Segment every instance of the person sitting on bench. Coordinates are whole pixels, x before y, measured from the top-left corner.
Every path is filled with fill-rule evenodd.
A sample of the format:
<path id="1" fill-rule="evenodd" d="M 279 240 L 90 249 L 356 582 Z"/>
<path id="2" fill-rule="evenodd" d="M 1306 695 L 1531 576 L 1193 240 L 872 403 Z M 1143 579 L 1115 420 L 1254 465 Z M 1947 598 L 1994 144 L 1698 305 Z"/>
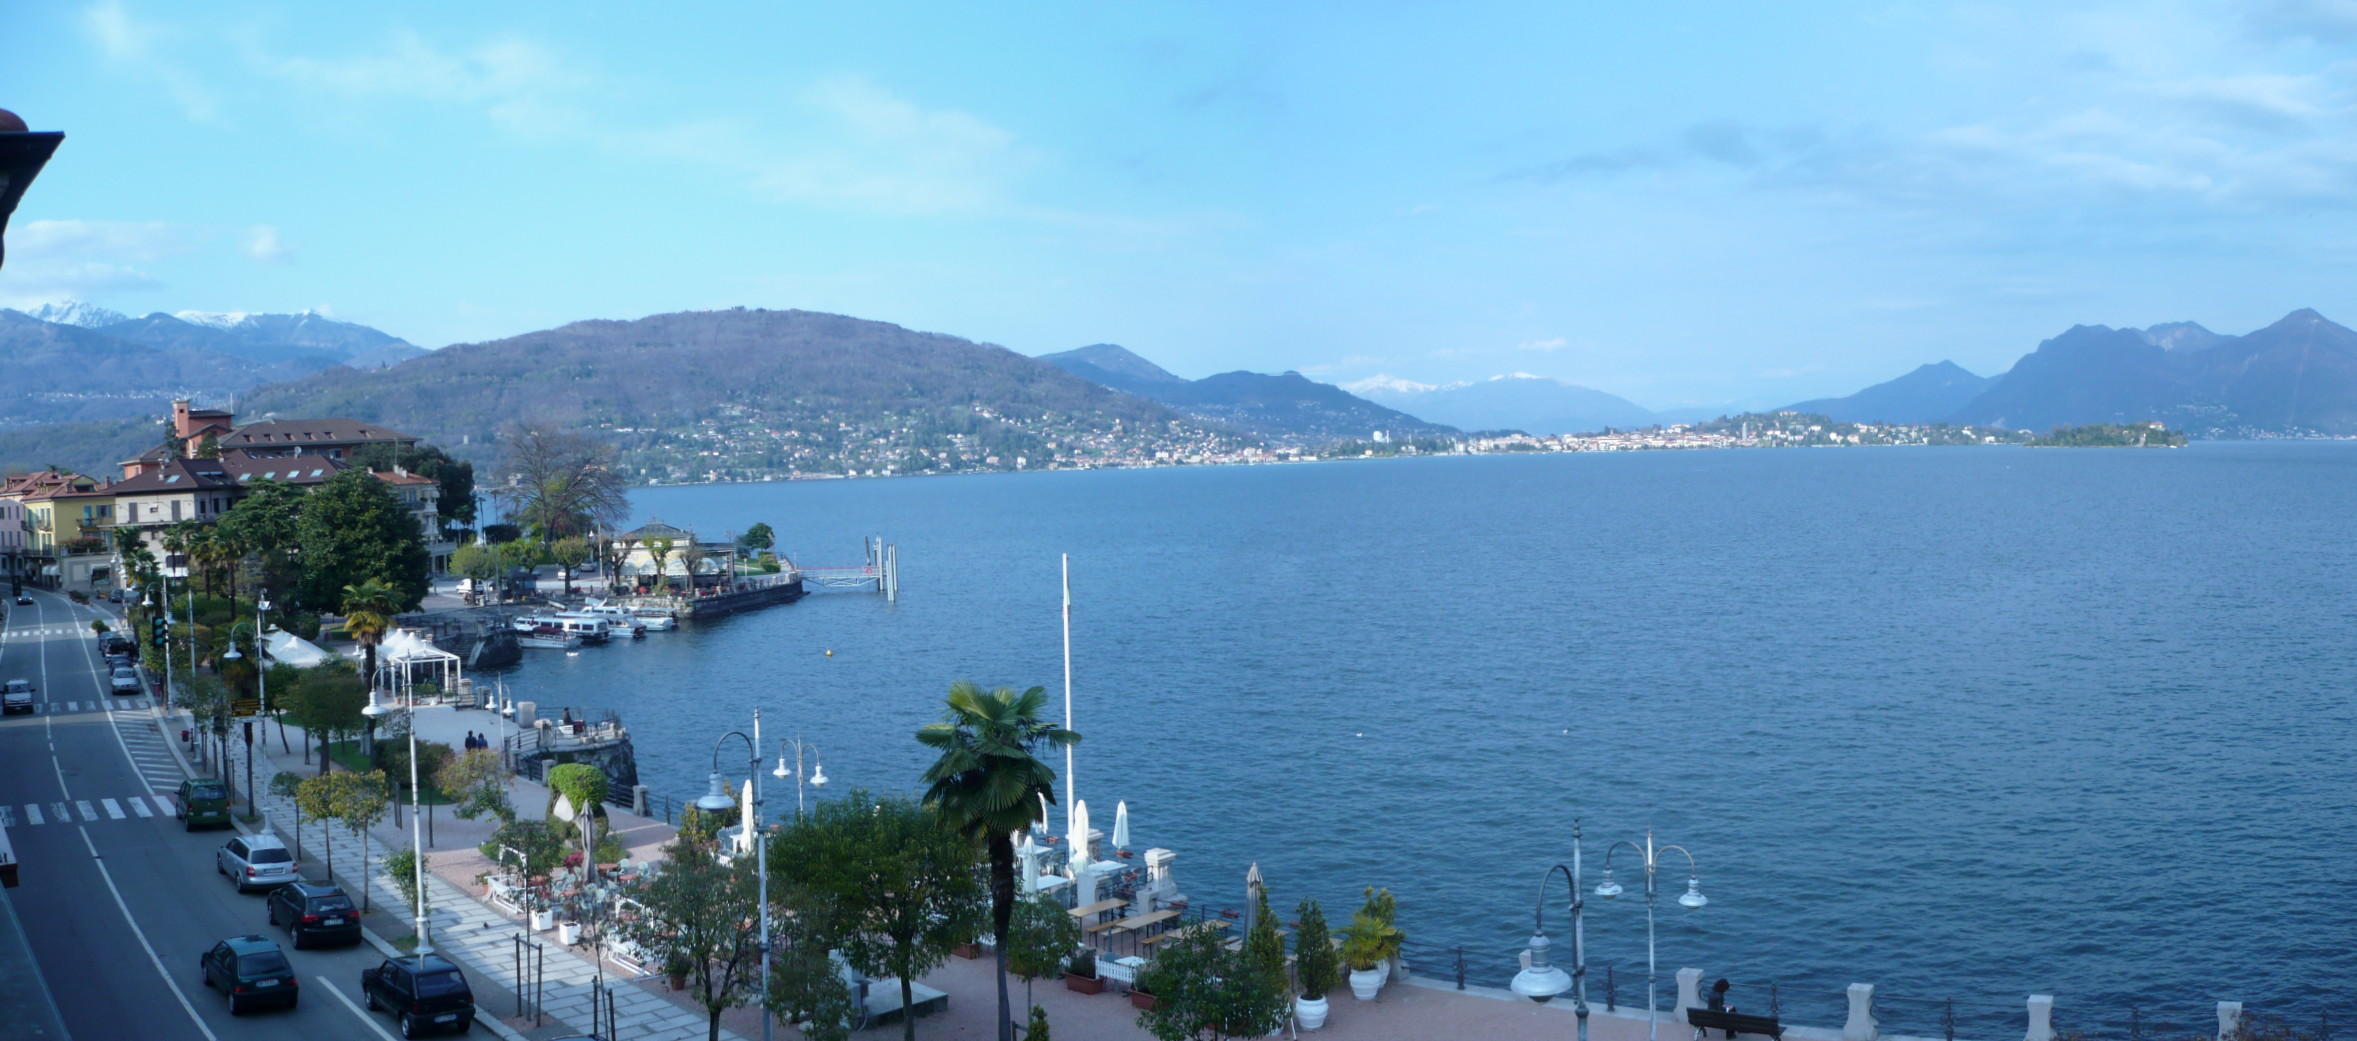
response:
<path id="1" fill-rule="evenodd" d="M 1721 977 L 1712 986 L 1706 1003 L 1711 1012 L 1736 1013 L 1737 1008 L 1727 1003 L 1727 993 L 1731 985 L 1727 979 Z M 1724 1032 L 1726 1037 L 1731 1040 L 1736 1036 L 1732 1029 Z"/>

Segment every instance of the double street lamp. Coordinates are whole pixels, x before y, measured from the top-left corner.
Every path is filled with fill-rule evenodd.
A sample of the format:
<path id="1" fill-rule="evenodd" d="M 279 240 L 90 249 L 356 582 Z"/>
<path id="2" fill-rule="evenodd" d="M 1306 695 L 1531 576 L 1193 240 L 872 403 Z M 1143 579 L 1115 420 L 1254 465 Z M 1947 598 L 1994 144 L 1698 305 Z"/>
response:
<path id="1" fill-rule="evenodd" d="M 807 778 L 808 786 L 823 787 L 827 782 L 819 756 L 819 750 L 815 744 L 806 745 L 798 734 L 790 740 L 781 739 L 781 753 L 776 767 L 770 774 L 781 781 L 791 775 L 795 779 L 797 795 L 797 820 L 801 817 L 805 809 L 803 760 L 806 747 L 814 769 Z M 789 775 L 782 749 L 790 745 L 794 750 L 795 765 Z"/>
<path id="2" fill-rule="evenodd" d="M 425 859 L 423 855 L 422 823 L 418 813 L 419 786 L 416 723 L 413 704 L 405 703 L 402 708 L 387 707 L 378 701 L 374 677 L 371 677 L 370 703 L 362 712 L 373 721 L 382 717 L 405 711 L 412 713 L 408 730 L 411 807 L 411 828 L 413 835 L 413 865 L 416 875 L 415 929 L 418 939 L 414 952 L 420 956 L 433 954 L 426 909 Z"/>
<path id="3" fill-rule="evenodd" d="M 746 742 L 749 751 L 748 780 L 752 793 L 751 835 L 746 837 L 756 858 L 758 878 L 760 978 L 765 986 L 770 978 L 771 933 L 766 864 L 767 823 L 762 812 L 763 796 L 759 778 L 762 758 L 760 738 L 760 714 L 757 708 L 753 715 L 753 734 L 749 737 L 740 731 L 730 731 L 715 741 L 708 793 L 691 804 L 704 813 L 724 813 L 736 807 L 736 801 L 727 794 L 720 766 L 720 748 L 732 737 Z M 762 1041 L 770 1041 L 771 1016 L 764 1001 L 762 1016 Z"/>
<path id="4" fill-rule="evenodd" d="M 1575 819 L 1573 867 L 1566 869 L 1559 864 L 1544 876 L 1540 893 L 1539 916 L 1529 950 L 1529 965 L 1513 979 L 1512 990 L 1542 1004 L 1567 989 L 1573 989 L 1580 1041 L 1586 1040 L 1588 1011 L 1584 994 L 1585 965 L 1582 914 L 1584 905 L 1579 878 L 1581 829 Z M 1647 919 L 1647 1000 L 1649 1041 L 1658 1041 L 1658 1016 L 1656 1002 L 1657 971 L 1655 909 L 1658 896 L 1657 874 L 1661 856 L 1673 850 L 1686 857 L 1689 867 L 1688 889 L 1676 901 L 1683 907 L 1697 910 L 1709 902 L 1699 889 L 1698 873 L 1692 853 L 1677 845 L 1657 846 L 1649 828 L 1642 845 L 1625 839 L 1608 848 L 1603 881 L 1593 891 L 1599 898 L 1614 899 L 1626 890 L 1613 878 L 1613 857 L 1624 846 L 1639 858 L 1644 875 Z M 1543 929 L 1543 906 L 1545 887 L 1557 870 L 1565 873 L 1572 894 L 1569 909 L 1573 916 L 1575 972 L 1569 976 L 1549 963 L 1549 941 Z"/>

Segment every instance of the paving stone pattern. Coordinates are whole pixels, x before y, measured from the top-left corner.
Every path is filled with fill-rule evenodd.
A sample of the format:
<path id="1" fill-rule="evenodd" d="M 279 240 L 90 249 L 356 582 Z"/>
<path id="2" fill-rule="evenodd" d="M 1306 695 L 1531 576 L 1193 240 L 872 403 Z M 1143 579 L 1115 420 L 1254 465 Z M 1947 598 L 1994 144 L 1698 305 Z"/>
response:
<path id="1" fill-rule="evenodd" d="M 470 975 L 485 978 L 512 992 L 520 989 L 514 966 L 514 937 L 531 935 L 522 920 L 507 916 L 430 871 L 427 876 L 432 942 L 437 952 L 458 962 Z M 703 1017 L 618 978 L 610 963 L 604 978 L 621 1028 L 608 1034 L 637 1041 L 690 1041 L 707 1037 L 708 1025 Z M 543 1006 L 547 1014 L 586 1033 L 592 1018 L 590 1007 L 597 968 L 591 960 L 559 944 L 553 932 L 535 937 L 543 946 Z M 290 800 L 270 793 L 266 781 L 281 769 L 258 743 L 254 772 L 260 791 L 257 805 L 277 833 L 291 838 L 295 814 Z M 389 851 L 373 835 L 366 840 L 371 900 L 380 905 L 397 907 L 405 903 L 401 894 L 377 869 Z M 232 741 L 232 768 L 243 783 L 245 747 Z M 339 881 L 351 890 L 347 856 L 338 855 Z M 316 843 L 317 828 L 305 821 L 307 843 Z M 505 1018 L 515 1006 L 485 1010 Z M 723 1029 L 722 1038 L 743 1041 L 739 1034 Z M 349 832 L 336 836 L 348 844 Z"/>

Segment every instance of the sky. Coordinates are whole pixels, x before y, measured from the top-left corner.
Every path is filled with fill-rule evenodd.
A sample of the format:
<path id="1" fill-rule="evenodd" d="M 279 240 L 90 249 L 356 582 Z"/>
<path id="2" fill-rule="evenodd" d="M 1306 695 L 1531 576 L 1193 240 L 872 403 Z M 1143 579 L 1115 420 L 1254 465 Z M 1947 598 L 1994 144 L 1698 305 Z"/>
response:
<path id="1" fill-rule="evenodd" d="M 11 221 L 0 306 L 78 298 L 124 311 L 316 309 L 430 346 L 494 339 L 574 321 L 743 305 L 838 312 L 1040 353 L 1117 342 L 1189 378 L 1241 368 L 1344 382 L 1380 374 L 1435 384 L 1524 371 L 1611 391 L 1653 408 L 1772 404 L 1848 392 L 1942 358 L 1990 374 L 2074 323 L 2142 326 L 2181 319 L 2240 334 L 2303 306 L 2357 321 L 2357 0 L 2129 4 L 1082 4 L 105 3 L 0 5 L 0 105 L 68 138 Z"/>

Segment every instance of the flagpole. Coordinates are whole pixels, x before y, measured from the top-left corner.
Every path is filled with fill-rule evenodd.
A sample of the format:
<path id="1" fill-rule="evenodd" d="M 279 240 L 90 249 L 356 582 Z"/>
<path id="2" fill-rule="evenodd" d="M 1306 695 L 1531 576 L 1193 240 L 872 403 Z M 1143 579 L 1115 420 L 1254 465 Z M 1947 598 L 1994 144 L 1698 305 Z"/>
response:
<path id="1" fill-rule="evenodd" d="M 1069 584 L 1069 554 L 1062 554 L 1062 613 L 1064 681 L 1064 728 L 1069 731 L 1073 730 L 1070 616 L 1072 605 Z M 1073 745 L 1066 743 L 1066 791 L 1067 837 L 1071 838 L 1076 797 L 1073 778 L 1074 756 Z M 1086 843 L 1085 835 L 1076 841 Z"/>

